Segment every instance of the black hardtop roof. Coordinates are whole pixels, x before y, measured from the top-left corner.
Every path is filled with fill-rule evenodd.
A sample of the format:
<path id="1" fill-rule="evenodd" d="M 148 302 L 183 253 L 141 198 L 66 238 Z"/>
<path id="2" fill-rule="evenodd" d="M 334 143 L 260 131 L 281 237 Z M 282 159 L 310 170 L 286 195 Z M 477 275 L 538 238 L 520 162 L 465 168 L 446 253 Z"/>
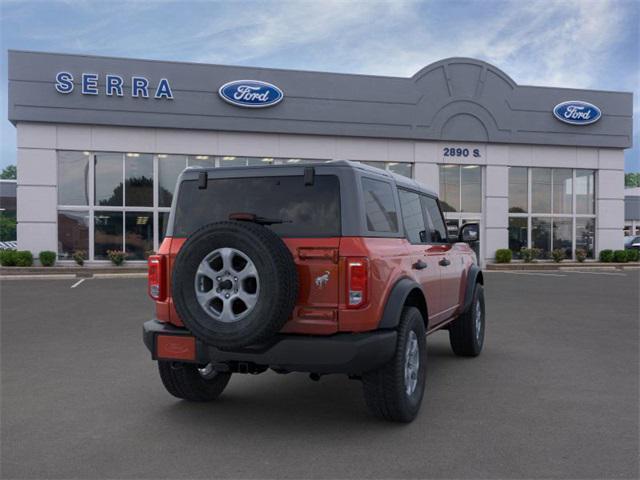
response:
<path id="1" fill-rule="evenodd" d="M 432 190 L 414 180 L 401 175 L 362 163 L 357 161 L 345 160 L 331 160 L 299 164 L 291 163 L 276 165 L 234 166 L 217 167 L 211 166 L 191 166 L 186 169 L 184 173 L 191 172 L 205 171 L 214 173 L 213 178 L 216 172 L 220 173 L 234 171 L 247 173 L 258 171 L 272 171 L 279 169 L 285 169 L 311 167 L 319 170 L 338 167 L 356 169 L 380 177 L 385 177 L 394 181 L 397 186 L 406 188 L 422 192 L 437 198 L 437 194 Z"/>

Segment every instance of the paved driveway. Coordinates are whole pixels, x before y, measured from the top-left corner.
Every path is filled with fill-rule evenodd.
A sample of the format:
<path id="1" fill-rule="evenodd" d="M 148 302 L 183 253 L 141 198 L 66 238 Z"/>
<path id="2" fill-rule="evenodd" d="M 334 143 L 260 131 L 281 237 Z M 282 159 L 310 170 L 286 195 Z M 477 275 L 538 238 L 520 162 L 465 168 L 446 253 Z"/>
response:
<path id="1" fill-rule="evenodd" d="M 152 314 L 143 279 L 93 279 L 70 288 L 76 280 L 17 280 L 1 282 L 2 478 L 200 478 L 223 477 L 262 478 L 310 477 L 387 478 L 638 478 L 639 343 L 638 338 L 638 271 L 618 274 L 542 272 L 534 275 L 490 273 L 486 276 L 488 323 L 485 350 L 477 359 L 460 359 L 452 355 L 445 332 L 429 337 L 429 365 L 427 390 L 421 414 L 412 425 L 386 424 L 367 415 L 358 382 L 334 375 L 313 383 L 303 374 L 234 376 L 219 403 L 191 404 L 175 400 L 162 389 L 155 367 L 141 341 L 141 323 Z"/>

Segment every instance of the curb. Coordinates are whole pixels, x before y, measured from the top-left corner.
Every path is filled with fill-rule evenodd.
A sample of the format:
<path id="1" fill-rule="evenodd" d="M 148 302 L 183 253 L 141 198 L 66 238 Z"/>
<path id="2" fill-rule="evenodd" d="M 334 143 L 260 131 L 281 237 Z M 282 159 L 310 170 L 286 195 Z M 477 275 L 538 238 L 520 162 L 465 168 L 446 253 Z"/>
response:
<path id="1" fill-rule="evenodd" d="M 88 275 L 68 274 L 24 274 L 0 275 L 0 281 L 6 281 L 33 280 L 66 280 L 89 279 L 111 279 L 118 278 L 122 279 L 131 278 L 147 278 L 147 272 L 131 272 L 129 273 L 119 273 L 115 274 L 111 273 L 100 273 Z"/>
<path id="2" fill-rule="evenodd" d="M 617 270 L 636 269 L 640 268 L 640 263 L 636 262 L 630 263 L 615 263 L 593 262 L 586 262 L 582 263 L 576 262 L 546 263 L 531 263 L 517 262 L 519 263 L 498 264 L 492 263 L 486 265 L 486 271 L 515 271 L 522 270 L 533 271 L 556 270 L 586 269 L 613 270 Z"/>
<path id="3" fill-rule="evenodd" d="M 145 264 L 144 266 L 101 267 L 0 267 L 0 278 L 6 278 L 14 276 L 39 276 L 43 277 L 64 275 L 82 278 L 90 278 L 95 276 L 108 274 L 111 275 L 147 274 L 147 268 Z"/>

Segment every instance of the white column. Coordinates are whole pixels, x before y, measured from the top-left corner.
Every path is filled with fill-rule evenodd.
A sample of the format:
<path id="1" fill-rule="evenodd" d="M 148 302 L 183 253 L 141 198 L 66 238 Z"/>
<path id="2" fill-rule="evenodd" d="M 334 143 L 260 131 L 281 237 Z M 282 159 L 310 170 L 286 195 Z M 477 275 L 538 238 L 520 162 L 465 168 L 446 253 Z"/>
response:
<path id="1" fill-rule="evenodd" d="M 596 188 L 596 259 L 600 250 L 609 249 L 615 250 L 624 248 L 624 155 L 623 149 L 599 149 L 599 169 L 597 173 Z"/>
<path id="2" fill-rule="evenodd" d="M 56 130 L 54 125 L 34 124 L 18 124 L 17 129 L 18 150 L 17 155 L 17 234 L 18 250 L 29 250 L 36 256 L 43 250 L 57 251 L 57 175 L 56 148 Z"/>
<path id="3" fill-rule="evenodd" d="M 485 228 L 485 261 L 493 261 L 497 249 L 508 248 L 508 167 L 501 165 L 487 165 L 485 173 L 485 201 L 483 213 Z"/>

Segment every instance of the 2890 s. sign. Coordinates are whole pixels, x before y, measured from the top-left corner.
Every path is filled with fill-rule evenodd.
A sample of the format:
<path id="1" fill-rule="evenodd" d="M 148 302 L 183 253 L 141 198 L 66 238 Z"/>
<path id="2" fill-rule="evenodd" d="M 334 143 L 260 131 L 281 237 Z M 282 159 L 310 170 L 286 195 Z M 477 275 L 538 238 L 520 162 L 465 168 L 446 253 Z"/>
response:
<path id="1" fill-rule="evenodd" d="M 555 106 L 553 110 L 553 113 L 557 119 L 565 123 L 576 125 L 586 125 L 594 123 L 600 119 L 601 115 L 601 110 L 596 106 L 590 103 L 582 101 L 573 100 L 563 102 Z"/>
<path id="2" fill-rule="evenodd" d="M 236 80 L 225 84 L 220 87 L 218 92 L 221 98 L 225 101 L 236 106 L 250 108 L 261 108 L 273 106 L 280 102 L 284 97 L 282 90 L 276 86 L 266 82 L 255 80 Z"/>

